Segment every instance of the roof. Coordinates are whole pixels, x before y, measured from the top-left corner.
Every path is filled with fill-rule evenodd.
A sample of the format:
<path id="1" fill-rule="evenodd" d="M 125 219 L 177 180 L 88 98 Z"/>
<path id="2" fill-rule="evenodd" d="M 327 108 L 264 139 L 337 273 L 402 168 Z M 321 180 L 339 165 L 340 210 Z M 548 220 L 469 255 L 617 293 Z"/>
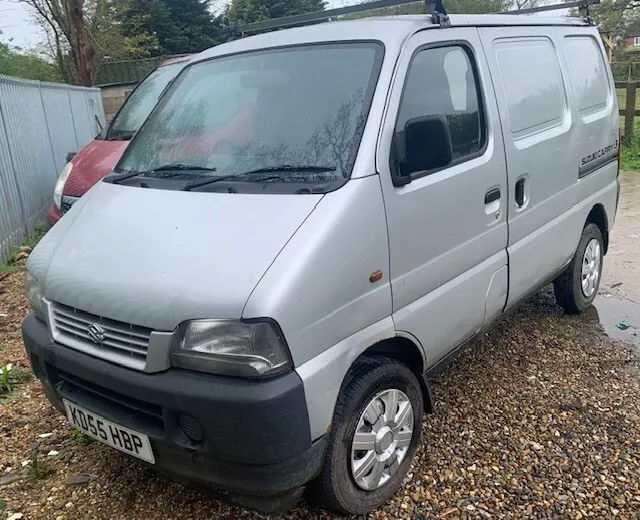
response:
<path id="1" fill-rule="evenodd" d="M 183 55 L 171 57 L 162 62 L 158 67 L 162 67 L 176 63 L 184 62 L 190 60 L 196 54 L 185 54 Z"/>
<path id="2" fill-rule="evenodd" d="M 439 25 L 433 23 L 430 15 L 402 15 L 385 17 L 372 17 L 355 20 L 326 22 L 302 27 L 278 30 L 241 38 L 206 50 L 192 59 L 192 63 L 215 57 L 257 49 L 299 44 L 330 41 L 381 40 L 389 50 L 402 44 L 408 36 L 422 29 L 440 29 Z M 485 26 L 587 26 L 586 22 L 580 18 L 567 18 L 554 16 L 488 14 L 484 15 L 450 15 L 451 27 Z"/>

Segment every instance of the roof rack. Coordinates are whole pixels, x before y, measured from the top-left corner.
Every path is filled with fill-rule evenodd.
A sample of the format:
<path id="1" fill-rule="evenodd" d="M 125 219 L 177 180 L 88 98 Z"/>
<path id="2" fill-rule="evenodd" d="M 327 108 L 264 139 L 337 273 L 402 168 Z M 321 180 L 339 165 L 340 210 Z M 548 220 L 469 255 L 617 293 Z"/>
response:
<path id="1" fill-rule="evenodd" d="M 329 21 L 334 18 L 350 14 L 394 7 L 402 5 L 421 3 L 425 5 L 425 13 L 431 15 L 434 23 L 438 24 L 442 27 L 450 26 L 450 22 L 444 6 L 442 0 L 376 0 L 369 2 L 349 6 L 261 21 L 240 25 L 228 25 L 226 30 L 234 36 L 243 36 L 280 29 L 307 25 Z M 578 0 L 569 2 L 524 9 L 500 12 L 492 14 L 527 14 L 578 7 L 585 10 L 585 19 L 588 23 L 594 24 L 589 12 L 589 5 L 599 4 L 601 0 Z"/>
<path id="2" fill-rule="evenodd" d="M 571 8 L 583 8 L 585 11 L 585 19 L 591 24 L 593 24 L 593 19 L 591 18 L 589 6 L 592 5 L 599 4 L 602 0 L 580 0 L 558 4 L 546 5 L 536 7 L 517 10 L 500 12 L 499 14 L 527 14 Z"/>
<path id="3" fill-rule="evenodd" d="M 416 3 L 425 3 L 425 0 L 375 0 L 375 1 L 349 6 L 302 14 L 262 21 L 241 25 L 233 25 L 228 27 L 229 31 L 242 35 L 254 34 L 271 30 L 312 24 L 329 21 L 333 18 L 355 13 L 387 8 Z"/>

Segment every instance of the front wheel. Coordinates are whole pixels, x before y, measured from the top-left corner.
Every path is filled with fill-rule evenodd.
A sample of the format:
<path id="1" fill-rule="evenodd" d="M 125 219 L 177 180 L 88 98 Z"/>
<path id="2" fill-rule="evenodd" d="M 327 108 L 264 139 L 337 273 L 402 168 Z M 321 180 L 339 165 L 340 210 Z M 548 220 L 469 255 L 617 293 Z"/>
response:
<path id="1" fill-rule="evenodd" d="M 574 256 L 566 271 L 555 280 L 554 287 L 557 302 L 568 314 L 576 314 L 585 310 L 594 300 L 598 291 L 602 272 L 604 248 L 602 233 L 596 224 L 588 223 L 583 230 L 581 238 Z"/>
<path id="2" fill-rule="evenodd" d="M 362 514 L 378 507 L 391 497 L 400 486 L 408 470 L 420 440 L 420 431 L 424 406 L 421 388 L 416 376 L 405 364 L 379 355 L 358 362 L 350 371 L 338 398 L 323 468 L 319 477 L 310 487 L 311 498 L 321 506 L 328 507 L 342 514 Z"/>

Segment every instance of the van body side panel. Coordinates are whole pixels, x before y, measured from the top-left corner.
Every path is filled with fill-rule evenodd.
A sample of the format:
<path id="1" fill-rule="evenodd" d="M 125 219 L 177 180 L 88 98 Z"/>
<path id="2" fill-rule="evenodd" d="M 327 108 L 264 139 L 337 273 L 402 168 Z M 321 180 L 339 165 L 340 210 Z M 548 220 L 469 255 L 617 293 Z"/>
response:
<path id="1" fill-rule="evenodd" d="M 378 146 L 377 165 L 382 184 L 388 221 L 394 320 L 397 330 L 406 332 L 417 338 L 424 348 L 427 365 L 432 365 L 480 328 L 486 315 L 496 315 L 505 304 L 506 290 L 489 290 L 494 275 L 506 266 L 507 225 L 506 220 L 506 171 L 501 133 L 495 99 L 488 77 L 487 66 L 475 28 L 450 28 L 445 31 L 424 31 L 412 37 L 400 57 Z M 480 108 L 484 111 L 485 145 L 476 156 L 431 174 L 416 178 L 405 186 L 395 187 L 392 181 L 391 156 L 397 115 L 402 108 L 402 94 L 412 57 L 423 49 L 462 45 L 471 51 L 476 68 Z M 497 201 L 485 203 L 485 195 L 496 188 L 501 194 Z M 432 92 L 426 89 L 424 106 L 433 105 Z M 431 68 L 429 74 L 437 73 Z"/>
<path id="2" fill-rule="evenodd" d="M 389 257 L 385 216 L 379 177 L 373 175 L 350 181 L 339 190 L 326 194 L 281 252 L 261 280 L 249 298 L 242 314 L 243 318 L 271 317 L 278 322 L 287 341 L 295 366 L 299 366 L 350 336 L 391 315 L 391 291 L 389 281 Z M 370 282 L 371 274 L 379 270 L 383 273 L 382 280 Z"/>
<path id="3" fill-rule="evenodd" d="M 570 211 L 577 202 L 578 165 L 576 160 L 578 149 L 578 131 L 571 103 L 566 70 L 560 59 L 565 28 L 557 27 L 479 28 L 486 55 L 491 67 L 502 123 L 507 161 L 508 180 L 509 242 L 509 289 L 508 306 L 512 305 L 569 261 L 575 251 L 580 227 L 575 213 Z"/>

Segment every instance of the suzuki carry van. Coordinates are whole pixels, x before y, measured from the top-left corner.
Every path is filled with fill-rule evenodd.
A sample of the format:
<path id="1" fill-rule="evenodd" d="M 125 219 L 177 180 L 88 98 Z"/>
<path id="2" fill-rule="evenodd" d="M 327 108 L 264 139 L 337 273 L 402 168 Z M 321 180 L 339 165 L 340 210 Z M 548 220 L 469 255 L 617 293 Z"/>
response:
<path id="1" fill-rule="evenodd" d="M 360 514 L 382 505 L 401 485 L 418 446 L 424 412 L 433 410 L 428 376 L 464 344 L 551 280 L 559 305 L 572 314 L 585 310 L 597 294 L 618 200 L 618 112 L 614 85 L 597 29 L 586 19 L 515 15 L 447 15 L 435 14 L 325 23 L 244 37 L 204 52 L 187 63 L 133 139 L 112 174 L 92 188 L 45 237 L 29 257 L 27 280 L 31 314 L 23 323 L 23 337 L 33 368 L 52 403 L 82 432 L 180 479 L 206 482 L 239 504 L 271 512 L 293 505 L 307 488 L 309 499 L 342 513 Z"/>
<path id="2" fill-rule="evenodd" d="M 153 108 L 163 90 L 182 68 L 190 56 L 182 56 L 166 60 L 139 83 L 126 100 L 114 118 L 92 141 L 76 154 L 68 154 L 72 156 L 60 173 L 54 189 L 53 201 L 47 213 L 47 224 L 52 227 L 71 206 L 97 182 L 111 172 L 134 134 L 142 124 Z"/>

